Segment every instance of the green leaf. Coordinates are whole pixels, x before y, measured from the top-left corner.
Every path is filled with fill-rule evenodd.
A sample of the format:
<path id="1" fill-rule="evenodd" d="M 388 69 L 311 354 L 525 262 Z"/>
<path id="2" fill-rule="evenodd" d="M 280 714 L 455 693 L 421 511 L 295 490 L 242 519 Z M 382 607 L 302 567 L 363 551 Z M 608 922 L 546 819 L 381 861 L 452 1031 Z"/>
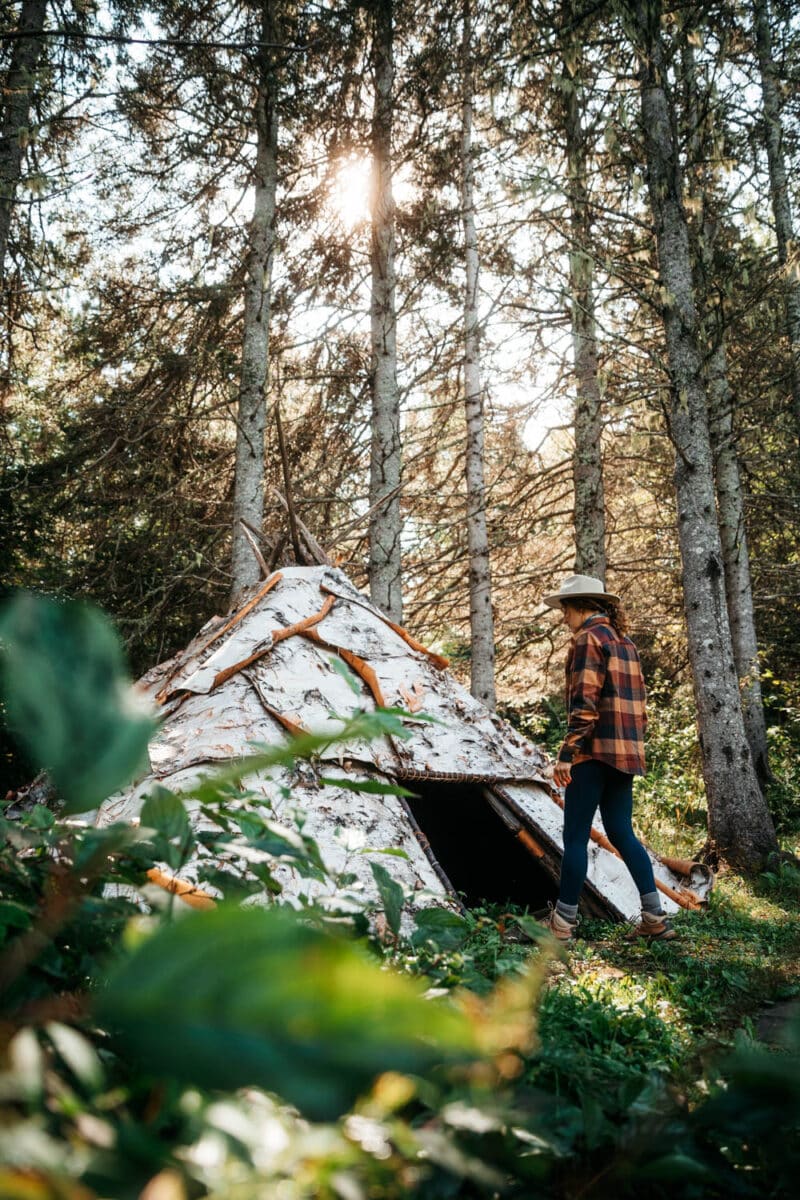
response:
<path id="1" fill-rule="evenodd" d="M 682 1185 L 695 1182 L 701 1183 L 715 1181 L 716 1177 L 715 1173 L 703 1163 L 692 1157 L 680 1152 L 675 1152 L 650 1161 L 643 1167 L 636 1171 L 637 1178 L 667 1182 L 673 1181 Z"/>
<path id="2" fill-rule="evenodd" d="M 396 795 L 408 797 L 412 797 L 416 794 L 397 784 L 387 783 L 376 780 L 361 780 L 345 778 L 325 777 L 320 777 L 320 782 L 324 785 L 354 792 L 381 795 Z"/>
<path id="3" fill-rule="evenodd" d="M 104 1084 L 104 1072 L 97 1052 L 89 1040 L 72 1027 L 53 1022 L 45 1026 L 49 1037 L 59 1055 L 80 1082 L 90 1091 L 98 1091 Z"/>
<path id="4" fill-rule="evenodd" d="M 399 937 L 401 917 L 404 900 L 404 893 L 401 885 L 396 882 L 386 869 L 379 863 L 371 862 L 370 866 L 380 895 L 389 928 L 395 937 Z"/>
<path id="5" fill-rule="evenodd" d="M 380 967 L 351 942 L 328 936 L 284 908 L 222 906 L 164 926 L 109 971 L 106 985 L 96 996 L 96 1017 L 115 1037 L 140 1070 L 198 1087 L 231 1089 L 255 1085 L 278 1093 L 313 1119 L 331 1120 L 346 1111 L 380 1071 L 423 1072 L 438 1062 L 474 1058 L 475 1038 L 466 1018 L 449 1004 L 423 999 L 424 983 Z"/>
<path id="6" fill-rule="evenodd" d="M 398 847 L 364 847 L 359 850 L 360 855 L 373 854 L 381 854 L 401 858 L 405 860 L 409 860 L 409 856 L 406 851 Z"/>
<path id="7" fill-rule="evenodd" d="M 345 662 L 337 656 L 329 656 L 328 660 L 333 670 L 337 672 L 345 681 L 352 692 L 357 696 L 361 696 L 361 688 L 358 679 Z"/>
<path id="8" fill-rule="evenodd" d="M 0 900 L 0 931 L 7 928 L 24 929 L 30 925 L 33 911 L 18 902 L 7 900 Z"/>
<path id="9" fill-rule="evenodd" d="M 95 809 L 107 796 L 126 784 L 146 762 L 146 747 L 156 723 L 135 710 L 120 644 L 112 625 L 100 611 L 86 604 L 56 601 L 20 592 L 4 607 L 0 623 L 0 686 L 6 703 L 9 725 L 33 762 L 48 772 L 71 813 Z"/>
<path id="10" fill-rule="evenodd" d="M 37 803 L 28 816 L 27 824 L 33 829 L 44 830 L 51 829 L 55 823 L 55 814 L 43 804 Z"/>
<path id="11" fill-rule="evenodd" d="M 411 938 L 412 946 L 417 948 L 430 941 L 438 950 L 452 950 L 461 946 L 468 936 L 469 928 L 467 921 L 458 914 L 441 907 L 430 907 L 417 912 L 414 917 L 416 929 Z"/>
<path id="12" fill-rule="evenodd" d="M 142 826 L 155 830 L 167 839 L 177 838 L 182 841 L 190 838 L 191 828 L 184 804 L 178 796 L 157 784 L 148 795 L 141 809 L 140 822 Z"/>

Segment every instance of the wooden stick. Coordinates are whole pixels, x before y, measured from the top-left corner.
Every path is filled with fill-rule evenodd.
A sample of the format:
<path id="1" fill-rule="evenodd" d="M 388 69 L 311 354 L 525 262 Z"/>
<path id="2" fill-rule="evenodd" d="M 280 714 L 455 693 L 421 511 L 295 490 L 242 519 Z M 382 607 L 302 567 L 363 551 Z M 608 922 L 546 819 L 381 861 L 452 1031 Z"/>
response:
<path id="1" fill-rule="evenodd" d="M 535 858 L 539 859 L 545 857 L 545 850 L 537 840 L 525 829 L 521 828 L 517 834 L 517 838 Z"/>
<path id="2" fill-rule="evenodd" d="M 213 634 L 204 644 L 198 652 L 198 656 L 205 653 L 212 645 L 231 630 L 253 610 L 260 602 L 277 584 L 283 577 L 281 572 L 275 572 L 266 581 L 259 591 L 240 609 L 234 615 L 231 619 Z"/>
<path id="3" fill-rule="evenodd" d="M 254 555 L 265 578 L 271 573 L 258 545 L 256 540 L 247 523 L 244 519 L 240 518 L 239 523 Z"/>
<path id="4" fill-rule="evenodd" d="M 335 601 L 335 597 L 327 597 L 319 611 L 291 626 L 272 631 L 268 644 L 242 660 L 222 670 L 216 675 L 209 691 L 212 691 L 234 675 L 262 658 L 271 651 L 275 644 L 293 635 L 305 632 L 323 619 L 327 614 Z"/>
<path id="5" fill-rule="evenodd" d="M 286 532 L 281 532 L 278 537 L 273 550 L 270 556 L 268 567 L 269 571 L 273 571 L 277 565 L 279 559 L 286 542 Z"/>
<path id="6" fill-rule="evenodd" d="M 449 660 L 426 647 L 416 639 L 405 629 L 392 621 L 383 613 L 364 600 L 337 592 L 324 582 L 320 585 L 322 590 L 336 596 L 350 603 L 356 604 L 377 616 L 405 641 L 411 648 L 427 656 L 436 667 L 443 670 L 449 667 Z"/>
<path id="7" fill-rule="evenodd" d="M 370 518 L 375 512 L 379 508 L 390 500 L 406 486 L 406 481 L 402 481 L 371 506 L 362 514 L 354 520 L 336 528 L 331 532 L 334 536 L 334 540 L 338 540 L 351 532 Z"/>
<path id="8" fill-rule="evenodd" d="M 386 701 L 375 671 L 368 663 L 351 651 L 329 642 L 322 638 L 315 629 L 302 631 L 304 636 L 325 648 L 339 655 L 367 685 L 378 707 L 386 707 Z"/>
<path id="9" fill-rule="evenodd" d="M 198 656 L 203 654 L 218 640 L 233 628 L 247 615 L 252 611 L 268 592 L 272 590 L 282 578 L 281 572 L 276 572 L 266 582 L 256 595 L 249 601 L 224 625 L 213 634 L 197 652 Z M 158 704 L 164 704 L 171 696 L 170 686 L 184 664 L 181 664 L 176 671 L 172 673 L 155 698 Z"/>
<path id="10" fill-rule="evenodd" d="M 259 698 L 265 710 L 293 736 L 299 736 L 309 732 L 303 725 L 294 721 L 266 703 L 259 691 Z"/>
<path id="11" fill-rule="evenodd" d="M 305 542 L 312 559 L 319 565 L 330 566 L 331 562 L 329 557 L 314 537 L 299 515 L 295 513 L 295 521 L 299 532 Z M 273 488 L 273 493 L 285 509 L 289 511 L 286 499 L 278 488 Z"/>
<path id="12" fill-rule="evenodd" d="M 275 400 L 275 418 L 284 482 L 286 501 L 291 538 L 296 560 L 299 565 L 305 565 L 304 558 L 301 551 L 291 486 L 291 481 L 287 454 L 283 432 L 279 400 Z"/>
<path id="13" fill-rule="evenodd" d="M 322 620 L 328 613 L 335 602 L 335 597 L 327 596 L 318 612 L 288 627 L 273 632 L 272 637 L 273 644 L 279 642 L 296 634 L 304 633 Z"/>
<path id="14" fill-rule="evenodd" d="M 154 867 L 147 871 L 147 877 L 152 883 L 177 896 L 186 904 L 196 909 L 205 910 L 216 908 L 217 904 L 215 899 L 194 884 L 174 876 L 170 876 L 158 868 Z"/>

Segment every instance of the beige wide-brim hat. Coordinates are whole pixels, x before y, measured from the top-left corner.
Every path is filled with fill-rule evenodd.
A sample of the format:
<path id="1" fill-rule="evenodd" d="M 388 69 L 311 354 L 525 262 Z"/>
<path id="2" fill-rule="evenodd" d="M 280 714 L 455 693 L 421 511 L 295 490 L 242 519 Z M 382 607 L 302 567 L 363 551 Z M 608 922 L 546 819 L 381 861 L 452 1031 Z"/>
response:
<path id="1" fill-rule="evenodd" d="M 544 604 L 552 608 L 559 608 L 564 601 L 576 599 L 591 599 L 608 600 L 616 603 L 620 602 L 620 597 L 614 594 L 606 592 L 603 581 L 597 578 L 584 575 L 574 575 L 567 578 L 562 584 L 558 592 L 542 597 Z"/>

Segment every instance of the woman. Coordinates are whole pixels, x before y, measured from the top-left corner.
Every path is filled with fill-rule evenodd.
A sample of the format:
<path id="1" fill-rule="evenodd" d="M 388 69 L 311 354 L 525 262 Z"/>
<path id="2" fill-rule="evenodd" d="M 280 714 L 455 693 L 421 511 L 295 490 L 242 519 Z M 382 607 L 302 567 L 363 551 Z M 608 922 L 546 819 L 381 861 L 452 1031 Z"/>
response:
<path id="1" fill-rule="evenodd" d="M 662 910 L 649 856 L 632 831 L 633 776 L 644 774 L 645 690 L 637 648 L 626 635 L 626 622 L 617 596 L 606 592 L 602 580 L 578 574 L 567 579 L 557 593 L 544 597 L 544 604 L 562 610 L 573 639 L 566 667 L 567 731 L 552 774 L 556 785 L 564 788 L 564 850 L 558 900 L 543 923 L 560 941 L 569 942 L 576 926 L 579 897 L 587 872 L 590 832 L 595 812 L 599 806 L 606 834 L 622 857 L 640 892 L 642 915 L 633 935 L 651 940 L 669 940 L 677 936 Z"/>

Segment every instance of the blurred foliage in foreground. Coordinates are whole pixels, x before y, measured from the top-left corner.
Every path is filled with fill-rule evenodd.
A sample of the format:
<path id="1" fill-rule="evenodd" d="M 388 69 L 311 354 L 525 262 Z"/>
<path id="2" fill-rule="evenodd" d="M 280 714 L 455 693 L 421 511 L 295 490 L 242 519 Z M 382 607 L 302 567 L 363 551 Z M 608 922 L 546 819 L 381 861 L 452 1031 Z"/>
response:
<path id="1" fill-rule="evenodd" d="M 800 1028 L 788 1024 L 784 1049 L 772 1052 L 740 1033 L 732 1050 L 690 1087 L 675 1070 L 687 1048 L 686 1023 L 707 1021 L 754 979 L 754 961 L 707 963 L 699 933 L 694 953 L 669 946 L 628 950 L 615 931 L 593 949 L 578 944 L 567 976 L 526 915 L 422 909 L 408 938 L 400 928 L 398 887 L 385 867 L 373 863 L 388 932 L 383 943 L 369 933 L 370 906 L 346 879 L 330 876 L 311 839 L 248 812 L 248 796 L 230 771 L 199 784 L 192 796 L 217 831 L 203 834 L 207 877 L 230 898 L 213 910 L 196 912 L 145 881 L 155 862 L 179 871 L 200 844 L 180 796 L 154 788 L 138 826 L 97 829 L 41 808 L 2 817 L 0 925 L 0 1197 L 36 1200 L 144 1200 L 296 1198 L 555 1196 L 674 1196 L 789 1196 L 799 1166 Z M 100 792 L 123 785 L 138 761 L 150 725 L 131 706 L 118 650 L 105 619 L 92 610 L 19 596 L 1 620 L 5 706 L 32 756 L 58 780 L 72 814 L 95 807 Z M 798 924 L 758 927 L 722 897 L 711 910 L 709 939 L 789 946 Z M 284 862 L 329 885 L 329 895 L 296 912 L 281 904 L 274 868 Z M 314 766 L 314 738 L 254 757 L 260 769 L 301 756 Z M 375 735 L 400 718 L 384 711 L 341 718 Z M 766 895 L 793 894 L 789 867 L 762 881 Z M 212 855 L 232 846 L 247 853 L 241 867 L 214 868 Z M 633 954 L 638 983 L 608 964 Z M 267 898 L 266 906 L 236 904 L 256 892 Z"/>

